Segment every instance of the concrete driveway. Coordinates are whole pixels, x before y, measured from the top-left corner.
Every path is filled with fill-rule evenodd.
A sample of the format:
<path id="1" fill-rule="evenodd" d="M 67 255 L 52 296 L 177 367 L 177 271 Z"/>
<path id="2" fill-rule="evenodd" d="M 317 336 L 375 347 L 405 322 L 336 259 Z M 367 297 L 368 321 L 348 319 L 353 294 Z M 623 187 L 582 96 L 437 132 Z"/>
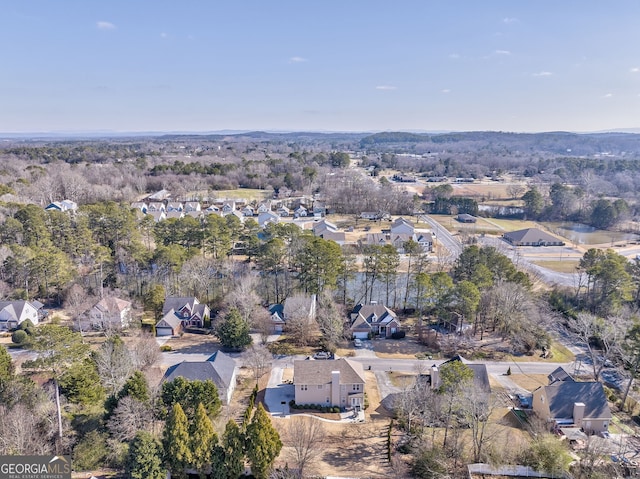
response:
<path id="1" fill-rule="evenodd" d="M 265 393 L 265 403 L 269 412 L 274 416 L 286 416 L 290 414 L 289 402 L 295 398 L 295 390 L 293 384 L 283 384 L 282 381 L 284 367 L 275 365 L 272 369 Z"/>

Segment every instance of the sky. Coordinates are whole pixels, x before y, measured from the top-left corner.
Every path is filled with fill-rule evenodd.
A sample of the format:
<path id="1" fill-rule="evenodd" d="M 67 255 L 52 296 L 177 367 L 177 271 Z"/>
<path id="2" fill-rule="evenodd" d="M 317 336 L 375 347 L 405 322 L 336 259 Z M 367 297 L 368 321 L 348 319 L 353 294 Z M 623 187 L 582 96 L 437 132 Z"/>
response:
<path id="1" fill-rule="evenodd" d="M 1 0 L 0 11 L 0 132 L 204 132 L 225 130 L 314 131 L 563 131 L 585 132 L 640 127 L 640 2 L 636 0 L 539 0 L 535 1 L 449 0 L 181 0 Z"/>

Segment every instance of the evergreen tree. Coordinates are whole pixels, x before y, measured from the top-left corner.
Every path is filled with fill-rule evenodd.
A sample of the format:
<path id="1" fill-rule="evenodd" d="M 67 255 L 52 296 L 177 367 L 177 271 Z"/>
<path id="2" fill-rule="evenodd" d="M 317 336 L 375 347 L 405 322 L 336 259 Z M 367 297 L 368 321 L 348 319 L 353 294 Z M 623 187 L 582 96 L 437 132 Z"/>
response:
<path id="1" fill-rule="evenodd" d="M 269 416 L 261 404 L 259 404 L 253 417 L 252 421 L 247 428 L 246 435 L 247 456 L 251 464 L 252 472 L 257 479 L 266 479 L 272 464 L 278 455 L 282 447 L 282 443 L 278 433 L 272 424 Z"/>
<path id="2" fill-rule="evenodd" d="M 214 418 L 219 414 L 221 407 L 221 402 L 219 397 L 217 388 L 212 380 L 188 380 L 182 377 L 178 377 L 172 381 L 163 383 L 162 387 L 161 398 L 168 411 L 174 404 L 179 403 L 182 409 L 188 417 L 194 417 L 199 403 L 202 403 L 206 410 L 209 417 Z"/>
<path id="3" fill-rule="evenodd" d="M 13 378 L 14 374 L 14 366 L 10 355 L 5 347 L 0 346 L 0 381 L 7 381 Z"/>
<path id="4" fill-rule="evenodd" d="M 175 403 L 167 419 L 163 435 L 163 444 L 165 461 L 172 475 L 178 478 L 187 478 L 185 469 L 193 462 L 193 456 L 190 448 L 191 444 L 189 436 L 189 431 L 187 417 L 179 403 Z"/>
<path id="5" fill-rule="evenodd" d="M 215 330 L 215 334 L 219 339 L 223 347 L 233 350 L 243 350 L 252 343 L 252 339 L 249 333 L 250 329 L 248 323 L 243 320 L 237 309 L 231 308 L 229 312 Z"/>
<path id="6" fill-rule="evenodd" d="M 148 402 L 150 399 L 149 387 L 146 379 L 144 375 L 141 371 L 135 371 L 132 376 L 128 378 L 118 395 L 120 399 L 128 395 L 141 402 Z"/>
<path id="7" fill-rule="evenodd" d="M 224 468 L 227 474 L 226 478 L 234 479 L 240 476 L 244 469 L 244 451 L 245 441 L 242 433 L 237 423 L 233 420 L 229 420 L 226 425 L 224 434 L 222 440 L 222 446 L 224 454 Z"/>
<path id="8" fill-rule="evenodd" d="M 217 443 L 217 437 L 212 423 L 207 414 L 207 410 L 200 402 L 197 407 L 196 414 L 191 426 L 190 436 L 191 440 L 192 463 L 193 468 L 197 470 L 201 478 L 205 478 L 207 470 L 211 464 L 214 447 Z"/>
<path id="9" fill-rule="evenodd" d="M 106 396 L 104 387 L 101 385 L 95 362 L 87 357 L 84 361 L 72 364 L 62 375 L 59 380 L 60 391 L 71 403 L 92 404 L 102 403 Z"/>
<path id="10" fill-rule="evenodd" d="M 126 466 L 127 472 L 127 477 L 131 479 L 165 479 L 166 473 L 162 465 L 162 449 L 160 444 L 149 432 L 141 431 L 136 434 L 130 445 Z"/>

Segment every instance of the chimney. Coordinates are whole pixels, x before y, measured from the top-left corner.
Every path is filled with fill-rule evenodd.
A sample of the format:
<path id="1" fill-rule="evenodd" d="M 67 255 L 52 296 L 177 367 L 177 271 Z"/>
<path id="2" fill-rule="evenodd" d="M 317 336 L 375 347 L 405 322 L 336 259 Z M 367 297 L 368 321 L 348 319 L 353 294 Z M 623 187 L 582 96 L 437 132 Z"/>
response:
<path id="1" fill-rule="evenodd" d="M 584 416 L 585 408 L 585 404 L 581 402 L 575 402 L 573 408 L 573 421 L 575 426 L 581 428 Z"/>
<path id="2" fill-rule="evenodd" d="M 331 394 L 331 406 L 335 406 L 342 407 L 340 400 L 340 394 L 341 390 L 340 383 L 340 371 L 332 371 L 331 374 L 332 379 Z"/>
<path id="3" fill-rule="evenodd" d="M 439 388 L 440 384 L 439 372 L 438 367 L 434 364 L 431 368 L 431 389 L 435 389 Z"/>

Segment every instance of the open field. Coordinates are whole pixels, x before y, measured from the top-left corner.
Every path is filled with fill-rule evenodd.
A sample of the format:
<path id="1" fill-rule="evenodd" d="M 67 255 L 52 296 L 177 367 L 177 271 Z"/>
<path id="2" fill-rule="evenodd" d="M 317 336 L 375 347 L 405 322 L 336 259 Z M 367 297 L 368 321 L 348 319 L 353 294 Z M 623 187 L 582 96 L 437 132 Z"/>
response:
<path id="1" fill-rule="evenodd" d="M 577 268 L 579 264 L 579 261 L 571 259 L 567 259 L 562 261 L 544 260 L 532 261 L 532 263 L 547 269 L 558 272 L 565 273 L 575 273 Z"/>
<path id="2" fill-rule="evenodd" d="M 548 380 L 547 375 L 543 374 L 521 374 L 515 373 L 508 376 L 509 380 L 518 385 L 518 386 L 531 392 L 541 386 L 545 386 L 549 384 Z"/>

